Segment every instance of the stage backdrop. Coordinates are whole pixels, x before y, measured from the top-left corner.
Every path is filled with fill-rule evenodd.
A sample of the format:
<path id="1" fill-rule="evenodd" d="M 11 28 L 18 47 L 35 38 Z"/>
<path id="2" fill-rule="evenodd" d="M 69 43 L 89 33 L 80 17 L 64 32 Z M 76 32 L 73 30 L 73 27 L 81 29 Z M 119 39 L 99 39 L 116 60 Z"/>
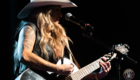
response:
<path id="1" fill-rule="evenodd" d="M 86 65 L 95 60 L 110 52 L 110 50 L 96 42 L 95 40 L 92 40 L 82 35 L 82 32 L 79 26 L 71 22 L 65 20 L 65 14 L 69 12 L 73 14 L 73 16 L 74 16 L 83 21 L 86 23 L 88 23 L 94 27 L 93 33 L 93 37 L 99 41 L 109 46 L 109 48 L 114 45 L 122 43 L 123 44 L 128 44 L 130 47 L 128 54 L 128 56 L 137 61 L 139 62 L 135 65 L 131 63 L 125 59 L 121 62 L 121 72 L 120 70 L 121 79 L 124 80 L 123 74 L 126 69 L 131 69 L 133 70 L 135 74 L 133 80 L 139 80 L 140 78 L 140 74 L 139 63 L 140 59 L 139 58 L 139 26 L 137 23 L 137 7 L 136 2 L 130 2 L 123 0 L 74 0 L 70 0 L 72 1 L 78 5 L 78 8 L 72 8 L 62 9 L 63 17 L 60 21 L 60 22 L 65 28 L 68 36 L 73 40 L 73 44 L 69 44 L 75 57 L 81 66 L 82 67 L 86 66 Z M 11 59 L 12 53 L 13 52 L 14 36 L 15 30 L 20 20 L 16 17 L 18 13 L 29 1 L 30 0 L 10 0 L 8 1 L 7 14 L 7 19 L 8 23 L 4 25 L 6 25 L 6 29 L 8 29 L 8 37 L 9 41 L 8 42 L 9 49 L 6 53 L 10 56 L 4 58 Z M 112 68 L 108 75 L 104 78 L 102 79 L 105 80 L 118 80 L 118 71 L 116 66 L 117 60 L 114 60 L 110 63 L 112 64 Z M 11 69 L 12 65 L 12 63 L 10 63 L 8 72 L 9 70 L 10 75 L 12 75 Z"/>

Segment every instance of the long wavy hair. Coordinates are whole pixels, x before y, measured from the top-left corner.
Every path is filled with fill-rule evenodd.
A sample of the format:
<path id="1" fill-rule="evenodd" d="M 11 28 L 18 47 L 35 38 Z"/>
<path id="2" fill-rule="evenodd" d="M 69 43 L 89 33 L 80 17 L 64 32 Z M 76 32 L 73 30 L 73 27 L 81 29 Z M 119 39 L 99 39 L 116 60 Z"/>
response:
<path id="1" fill-rule="evenodd" d="M 41 39 L 39 45 L 41 49 L 41 56 L 42 58 L 45 54 L 45 58 L 48 59 L 49 59 L 48 53 L 46 49 L 45 48 L 45 44 L 48 43 L 49 43 L 49 44 L 51 47 L 53 52 L 53 56 L 54 60 L 56 60 L 60 58 L 64 55 L 64 49 L 67 42 L 67 44 L 69 48 L 69 44 L 68 41 L 72 42 L 72 40 L 67 36 L 65 31 L 63 27 L 59 24 L 57 24 L 53 23 L 51 17 L 51 13 L 53 8 L 57 6 L 46 6 L 44 7 L 38 8 L 34 10 L 32 14 L 32 18 L 35 20 L 37 20 L 36 22 L 38 27 L 40 30 L 41 35 Z M 51 33 L 51 36 L 48 34 Z M 35 18 L 37 19 L 34 19 Z"/>

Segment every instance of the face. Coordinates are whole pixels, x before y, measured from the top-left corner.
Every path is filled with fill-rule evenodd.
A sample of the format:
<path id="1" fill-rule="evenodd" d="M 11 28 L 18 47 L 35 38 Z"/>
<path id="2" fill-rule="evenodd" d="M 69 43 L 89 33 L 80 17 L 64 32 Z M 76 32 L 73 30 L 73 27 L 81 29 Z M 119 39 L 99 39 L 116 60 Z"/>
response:
<path id="1" fill-rule="evenodd" d="M 51 13 L 52 21 L 55 22 L 59 22 L 59 21 L 62 16 L 61 10 L 61 6 L 54 6 L 52 9 Z"/>

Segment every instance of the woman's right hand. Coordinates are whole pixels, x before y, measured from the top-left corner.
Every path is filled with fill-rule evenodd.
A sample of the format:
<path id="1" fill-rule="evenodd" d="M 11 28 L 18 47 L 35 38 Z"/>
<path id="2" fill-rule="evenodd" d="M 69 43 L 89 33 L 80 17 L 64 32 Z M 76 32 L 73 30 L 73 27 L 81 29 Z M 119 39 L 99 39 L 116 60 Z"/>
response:
<path id="1" fill-rule="evenodd" d="M 58 74 L 67 76 L 72 73 L 74 69 L 73 64 L 69 63 L 70 64 L 66 64 L 58 65 Z"/>

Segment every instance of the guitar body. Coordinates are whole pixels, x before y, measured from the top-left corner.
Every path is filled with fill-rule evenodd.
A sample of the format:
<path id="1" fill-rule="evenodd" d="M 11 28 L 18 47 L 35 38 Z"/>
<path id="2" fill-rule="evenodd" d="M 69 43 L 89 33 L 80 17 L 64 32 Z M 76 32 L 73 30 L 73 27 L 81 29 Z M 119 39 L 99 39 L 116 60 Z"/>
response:
<path id="1" fill-rule="evenodd" d="M 67 64 L 69 63 L 73 64 L 74 68 L 74 71 L 68 76 L 64 76 L 51 72 L 48 71 L 44 72 L 46 71 L 41 71 L 28 68 L 29 69 L 27 69 L 14 80 L 80 80 L 92 72 L 98 69 L 99 68 L 100 68 L 99 60 L 100 61 L 102 61 L 102 59 L 100 58 L 93 62 L 92 62 L 86 66 L 80 69 L 77 68 L 77 67 L 73 62 L 66 58 L 62 58 L 64 59 L 58 61 L 57 64 L 57 65 L 61 65 L 63 61 L 63 64 Z M 117 55 L 117 53 L 109 53 L 105 55 L 104 54 L 104 59 L 105 57 L 107 61 L 110 61 L 114 59 Z M 125 47 L 126 44 L 125 44 L 121 46 L 115 46 L 115 48 L 116 50 L 121 52 L 123 54 L 127 53 L 128 51 Z"/>
<path id="2" fill-rule="evenodd" d="M 29 69 L 27 69 L 14 80 L 64 80 L 66 79 L 64 78 L 68 76 L 63 76 L 49 71 L 44 72 L 46 71 L 41 71 L 28 68 Z M 63 58 L 63 64 L 65 64 L 72 63 L 74 67 L 74 72 L 73 70 L 72 74 L 79 70 L 75 64 L 73 62 L 66 58 Z M 61 65 L 62 63 L 62 62 L 60 59 L 57 63 L 57 65 Z"/>

